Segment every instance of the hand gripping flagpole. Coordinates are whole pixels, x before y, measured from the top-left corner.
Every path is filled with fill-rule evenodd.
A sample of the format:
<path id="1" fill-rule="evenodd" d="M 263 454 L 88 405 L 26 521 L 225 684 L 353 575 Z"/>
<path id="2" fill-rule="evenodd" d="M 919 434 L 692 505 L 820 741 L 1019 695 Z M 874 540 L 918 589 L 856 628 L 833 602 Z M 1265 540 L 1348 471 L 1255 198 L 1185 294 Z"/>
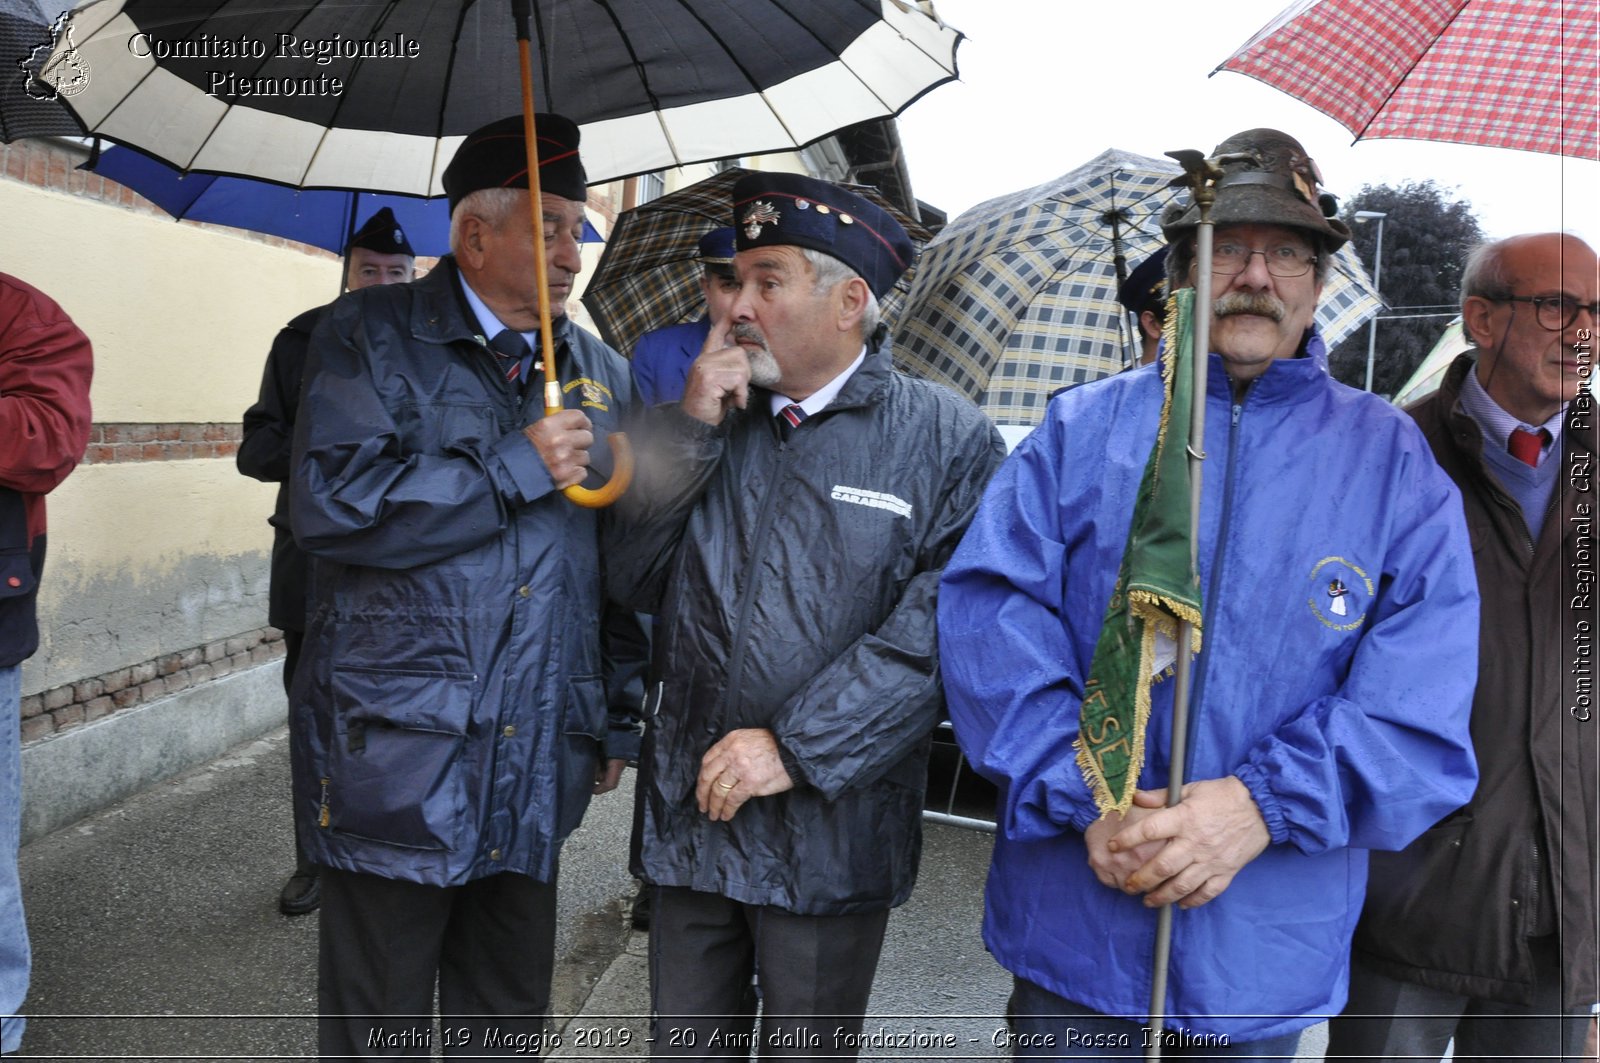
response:
<path id="1" fill-rule="evenodd" d="M 544 375 L 544 404 L 547 417 L 563 411 L 565 404 L 557 372 L 553 347 L 546 253 L 541 205 L 541 189 L 534 113 L 530 32 L 531 10 L 530 0 L 512 0 L 512 12 L 516 26 L 521 72 L 523 123 L 528 171 L 541 342 L 541 356 Z M 601 508 L 611 505 L 623 494 L 631 480 L 633 468 L 631 447 L 624 433 L 614 433 L 608 437 L 614 461 L 612 478 L 599 489 L 589 489 L 576 484 L 565 488 L 562 493 L 575 504 L 585 508 Z"/>
<path id="2" fill-rule="evenodd" d="M 1212 273 L 1209 265 L 1212 255 L 1213 224 L 1209 215 L 1216 196 L 1216 182 L 1222 175 L 1221 167 L 1195 150 L 1166 152 L 1184 167 L 1185 173 L 1171 183 L 1189 186 L 1200 215 L 1196 231 L 1192 380 L 1190 426 L 1187 448 L 1190 496 L 1190 571 L 1197 572 L 1201 498 L 1205 408 L 1212 295 Z M 1180 802 L 1184 785 L 1191 689 L 1193 621 L 1181 619 L 1178 630 L 1167 800 L 1168 808 Z M 1155 1062 L 1161 1059 L 1174 905 L 1167 903 L 1158 910 L 1150 1002 L 1150 1037 L 1145 1059 Z"/>

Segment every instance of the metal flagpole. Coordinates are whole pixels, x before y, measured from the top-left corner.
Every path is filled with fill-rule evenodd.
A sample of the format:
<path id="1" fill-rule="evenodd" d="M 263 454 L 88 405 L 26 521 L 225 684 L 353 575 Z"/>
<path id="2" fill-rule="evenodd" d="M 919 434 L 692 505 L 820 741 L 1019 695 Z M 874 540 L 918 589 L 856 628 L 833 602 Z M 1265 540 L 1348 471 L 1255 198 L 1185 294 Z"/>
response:
<path id="1" fill-rule="evenodd" d="M 1184 166 L 1185 174 L 1174 182 L 1189 185 L 1199 212 L 1195 252 L 1196 274 L 1194 310 L 1190 431 L 1187 446 L 1190 498 L 1190 572 L 1197 572 L 1204 436 L 1204 423 L 1211 316 L 1213 224 L 1209 215 L 1216 196 L 1215 183 L 1223 174 L 1216 160 L 1204 158 L 1197 150 L 1167 152 Z M 1172 808 L 1181 800 L 1187 752 L 1188 717 L 1190 708 L 1193 623 L 1183 619 L 1178 628 L 1167 806 Z M 1150 1004 L 1150 1043 L 1146 1050 L 1147 1061 L 1159 1061 L 1162 1055 L 1161 1036 L 1166 1017 L 1165 1004 L 1174 908 L 1170 903 L 1158 909 Z"/>

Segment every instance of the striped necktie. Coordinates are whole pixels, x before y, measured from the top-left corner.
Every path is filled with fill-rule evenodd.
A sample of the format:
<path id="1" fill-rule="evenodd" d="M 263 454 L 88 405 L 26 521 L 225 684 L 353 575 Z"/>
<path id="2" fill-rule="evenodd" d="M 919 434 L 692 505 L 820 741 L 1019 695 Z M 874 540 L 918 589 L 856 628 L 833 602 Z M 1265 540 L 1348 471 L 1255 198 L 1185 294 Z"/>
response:
<path id="1" fill-rule="evenodd" d="M 808 416 L 802 407 L 798 404 L 791 403 L 782 408 L 776 416 L 781 438 L 786 442 L 790 439 L 794 431 Z"/>
<path id="2" fill-rule="evenodd" d="M 519 387 L 524 363 L 531 354 L 531 349 L 520 333 L 508 328 L 496 334 L 489 342 L 489 347 L 496 355 L 506 379 Z"/>

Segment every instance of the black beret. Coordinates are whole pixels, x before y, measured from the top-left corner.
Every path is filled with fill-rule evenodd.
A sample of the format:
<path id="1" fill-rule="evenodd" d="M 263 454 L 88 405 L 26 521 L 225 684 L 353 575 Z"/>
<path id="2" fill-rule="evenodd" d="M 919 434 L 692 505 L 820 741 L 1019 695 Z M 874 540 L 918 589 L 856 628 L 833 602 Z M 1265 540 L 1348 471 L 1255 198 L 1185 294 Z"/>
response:
<path id="1" fill-rule="evenodd" d="M 529 183 L 522 115 L 512 115 L 468 133 L 444 172 L 442 182 L 452 211 L 467 194 L 485 188 L 529 188 Z M 587 201 L 587 181 L 578 150 L 580 131 L 572 121 L 558 114 L 536 113 L 535 120 L 541 190 L 579 203 Z"/>
<path id="2" fill-rule="evenodd" d="M 739 251 L 765 246 L 789 245 L 814 249 L 835 257 L 856 271 L 880 300 L 912 264 L 915 248 L 901 224 L 884 209 L 854 193 L 829 182 L 794 173 L 758 172 L 739 179 L 732 191 L 736 229 L 736 246 Z"/>
<path id="3" fill-rule="evenodd" d="M 351 238 L 345 250 L 346 256 L 355 248 L 363 248 L 382 254 L 399 254 L 415 257 L 414 251 L 390 208 L 384 207 L 372 215 Z"/>

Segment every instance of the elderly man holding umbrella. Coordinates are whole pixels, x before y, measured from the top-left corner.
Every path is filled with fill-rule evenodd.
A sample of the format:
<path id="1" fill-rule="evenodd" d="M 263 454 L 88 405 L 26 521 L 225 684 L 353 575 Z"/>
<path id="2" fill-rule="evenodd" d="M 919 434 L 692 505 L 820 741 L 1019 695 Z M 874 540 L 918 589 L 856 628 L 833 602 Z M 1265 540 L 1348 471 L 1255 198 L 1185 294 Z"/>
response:
<path id="1" fill-rule="evenodd" d="M 295 437 L 291 511 L 296 542 L 313 557 L 304 651 L 292 691 L 293 755 L 316 788 L 296 795 L 296 811 L 312 860 L 323 868 L 319 961 L 320 1046 L 324 1057 L 429 1054 L 435 982 L 449 1054 L 525 1055 L 537 1049 L 551 989 L 558 854 L 594 794 L 614 788 L 628 749 L 608 733 L 607 711 L 637 708 L 615 655 L 602 652 L 599 518 L 561 496 L 609 458 L 596 439 L 632 400 L 627 363 L 563 314 L 579 259 L 586 190 L 575 125 L 558 115 L 539 115 L 536 158 L 544 192 L 533 202 L 522 117 L 492 123 L 467 136 L 443 175 L 452 208 L 452 253 L 418 283 L 369 288 L 338 300 L 313 334 Z M 527 386 L 537 366 L 530 345 L 546 305 L 554 319 L 554 355 L 568 388 Z M 532 205 L 542 218 L 547 268 L 537 271 Z M 546 302 L 534 278 L 548 277 Z"/>
<path id="2" fill-rule="evenodd" d="M 1466 728 L 1478 606 L 1457 491 L 1433 462 L 1416 427 L 1394 409 L 1332 381 L 1313 319 L 1328 259 L 1349 234 L 1318 208 L 1316 168 L 1295 140 L 1263 128 L 1232 136 L 1214 151 L 1216 236 L 1208 261 L 1196 262 L 1198 207 L 1178 203 L 1164 216 L 1173 288 L 1186 287 L 1208 268 L 1215 286 L 1209 384 L 1201 399 L 1208 472 L 1199 498 L 1198 577 L 1204 607 L 1189 610 L 1204 643 L 1196 663 L 1186 787 L 1167 805 L 1174 683 L 1149 684 L 1172 660 L 1152 631 L 1130 676 L 1139 713 L 1101 715 L 1098 646 L 1105 628 L 1128 621 L 1120 559 L 1143 543 L 1128 530 L 1149 489 L 1144 463 L 1165 417 L 1163 362 L 1065 392 L 997 475 L 967 536 L 946 570 L 939 601 L 941 661 L 956 733 L 976 768 L 1001 786 L 1000 828 L 988 885 L 985 942 L 1015 979 L 1010 1011 L 1018 1056 L 1124 1054 L 1146 1048 L 1157 907 L 1176 903 L 1166 1046 L 1207 1055 L 1292 1056 L 1301 1029 L 1343 1002 L 1350 936 L 1360 906 L 1368 848 L 1398 848 L 1469 796 L 1477 777 Z M 1129 788 L 1108 794 L 1104 769 L 1120 756 Z"/>

